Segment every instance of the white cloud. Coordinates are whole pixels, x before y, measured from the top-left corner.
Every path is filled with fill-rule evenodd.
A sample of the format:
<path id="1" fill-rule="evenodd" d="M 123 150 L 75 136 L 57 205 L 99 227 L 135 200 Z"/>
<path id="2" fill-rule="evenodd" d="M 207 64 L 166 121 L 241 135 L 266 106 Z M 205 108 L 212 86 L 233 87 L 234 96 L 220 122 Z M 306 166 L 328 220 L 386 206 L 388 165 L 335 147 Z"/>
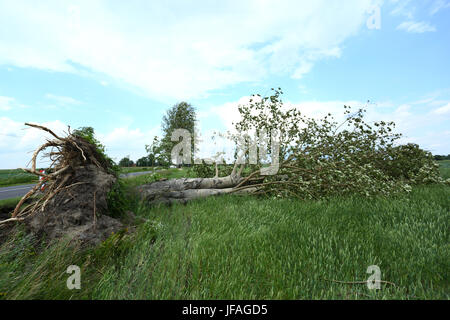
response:
<path id="1" fill-rule="evenodd" d="M 409 143 L 416 143 L 422 148 L 435 154 L 449 154 L 450 145 L 449 140 L 450 142 L 450 131 L 446 130 L 436 130 L 432 131 L 428 131 L 421 135 L 415 135 L 411 134 L 410 136 L 406 136 L 400 139 L 400 143 L 404 144 Z"/>
<path id="2" fill-rule="evenodd" d="M 242 104 L 247 104 L 252 97 L 248 96 L 242 96 L 238 101 L 228 102 L 224 104 L 219 106 L 215 106 L 211 108 L 205 117 L 206 118 L 209 116 L 216 117 L 220 119 L 227 130 L 232 131 L 234 128 L 233 122 L 237 122 L 240 118 L 240 114 L 238 110 L 238 106 Z"/>
<path id="3" fill-rule="evenodd" d="M 192 6 L 183 1 L 119 2 L 85 0 L 69 6 L 67 2 L 55 1 L 38 2 L 33 4 L 33 10 L 29 10 L 29 3 L 25 1 L 3 1 L 0 5 L 0 18 L 3 28 L 9 31 L 0 34 L 0 64 L 67 72 L 77 72 L 77 64 L 99 75 L 105 75 L 128 86 L 137 88 L 148 95 L 158 98 L 170 97 L 179 99 L 200 96 L 208 91 L 243 82 L 258 82 L 269 76 L 283 74 L 298 78 L 311 69 L 314 63 L 323 58 L 340 56 L 342 43 L 365 27 L 368 9 L 372 8 L 376 0 L 322 0 L 305 2 L 295 1 L 247 1 L 203 2 L 197 6 Z"/>
<path id="4" fill-rule="evenodd" d="M 17 101 L 15 98 L 11 97 L 4 96 L 0 96 L 0 110 L 3 111 L 8 111 L 17 108 L 26 108 L 27 106 L 22 104 L 18 102 Z"/>
<path id="5" fill-rule="evenodd" d="M 146 131 L 142 131 L 141 129 L 131 129 L 127 127 L 114 128 L 111 132 L 104 134 L 98 134 L 98 139 L 106 146 L 107 154 L 117 162 L 124 157 L 129 155 L 132 160 L 134 161 L 146 155 L 145 145 L 150 145 L 153 141 L 154 136 L 159 134 L 160 128 L 156 127 Z"/>
<path id="6" fill-rule="evenodd" d="M 408 19 L 412 19 L 414 15 L 415 8 L 410 5 L 411 1 L 412 0 L 391 0 L 391 4 L 392 2 L 394 5 L 394 9 L 389 13 L 395 16 L 404 16 L 408 18 Z"/>
<path id="7" fill-rule="evenodd" d="M 401 23 L 397 28 L 398 30 L 402 30 L 411 33 L 416 33 L 435 32 L 436 28 L 426 22 L 424 22 L 404 21 L 406 22 Z"/>
<path id="8" fill-rule="evenodd" d="M 13 108 L 11 104 L 14 100 L 14 98 L 2 96 L 0 96 L 0 110 L 5 111 L 11 110 Z"/>
<path id="9" fill-rule="evenodd" d="M 433 111 L 434 114 L 442 115 L 446 114 L 450 114 L 450 103 L 447 103 L 447 104 L 441 107 L 434 110 Z"/>
<path id="10" fill-rule="evenodd" d="M 441 10 L 443 9 L 450 8 L 450 2 L 449 2 L 442 0 L 437 0 L 435 1 L 434 1 L 431 7 L 430 11 L 430 15 L 433 15 L 437 13 Z"/>
<path id="11" fill-rule="evenodd" d="M 314 65 L 310 62 L 304 62 L 297 68 L 292 76 L 292 78 L 296 79 L 300 79 L 304 76 L 302 75 L 309 73 L 313 66 Z"/>
<path id="12" fill-rule="evenodd" d="M 0 117 L 0 168 L 10 168 L 25 167 L 31 158 L 33 151 L 47 140 L 54 138 L 49 134 L 37 129 L 25 126 L 23 122 L 18 122 L 6 117 Z M 118 128 L 106 133 L 97 133 L 97 137 L 101 143 L 105 145 L 109 156 L 118 161 L 129 154 L 134 161 L 146 154 L 145 149 L 145 144 L 149 144 L 153 141 L 153 137 L 159 134 L 159 127 L 144 131 L 140 129 L 130 129 L 125 127 L 123 128 Z M 65 136 L 68 128 L 63 122 L 57 120 L 49 122 L 38 123 L 49 128 L 58 135 Z M 50 165 L 46 162 L 40 161 L 37 165 Z"/>
<path id="13" fill-rule="evenodd" d="M 346 105 L 352 106 L 355 110 L 359 107 L 364 106 L 364 103 L 352 100 L 353 101 L 305 101 L 297 103 L 287 102 L 283 104 L 284 109 L 296 108 L 305 116 L 312 118 L 320 118 L 330 112 L 335 116 L 337 121 L 341 121 L 346 118 L 343 113 L 344 109 L 343 106 Z M 235 123 L 240 120 L 240 114 L 237 106 L 247 104 L 251 98 L 252 99 L 258 102 L 258 97 L 245 96 L 234 102 L 229 102 L 219 106 L 212 107 L 209 111 L 209 116 L 220 118 L 226 130 L 233 131 L 234 127 L 233 122 Z M 203 118 L 208 118 L 205 114 Z"/>
<path id="14" fill-rule="evenodd" d="M 54 101 L 58 104 L 63 106 L 72 105 L 76 105 L 81 104 L 81 102 L 73 98 L 65 96 L 60 96 L 48 93 L 48 94 L 45 95 L 46 98 Z"/>
<path id="15" fill-rule="evenodd" d="M 23 122 L 18 122 L 6 117 L 0 117 L 0 168 L 10 168 L 25 167 L 30 159 L 31 159 L 32 153 L 38 146 L 44 143 L 46 138 L 53 138 L 49 135 L 35 128 L 26 127 Z M 56 120 L 56 121 L 41 123 L 40 124 L 49 128 L 57 134 L 63 135 L 67 128 L 67 126 L 60 121 Z"/>

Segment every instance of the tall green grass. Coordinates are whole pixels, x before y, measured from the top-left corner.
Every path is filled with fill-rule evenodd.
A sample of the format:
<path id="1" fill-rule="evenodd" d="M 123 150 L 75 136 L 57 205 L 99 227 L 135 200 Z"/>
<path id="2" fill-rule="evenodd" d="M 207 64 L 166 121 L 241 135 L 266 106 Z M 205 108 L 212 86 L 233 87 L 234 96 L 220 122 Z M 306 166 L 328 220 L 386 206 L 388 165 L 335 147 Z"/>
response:
<path id="1" fill-rule="evenodd" d="M 450 168 L 450 160 L 439 160 L 441 161 L 437 161 L 439 165 L 443 168 Z"/>
<path id="2" fill-rule="evenodd" d="M 383 198 L 369 199 L 357 197 L 337 198 L 326 201 L 310 201 L 258 199 L 249 197 L 228 196 L 204 199 L 184 205 L 147 209 L 145 205 L 136 203 L 135 212 L 149 221 L 140 226 L 132 236 L 114 237 L 97 248 L 79 252 L 61 244 L 57 244 L 38 254 L 28 253 L 35 248 L 25 237 L 19 238 L 22 244 L 11 251 L 4 248 L 0 249 L 0 289 L 10 292 L 4 298 L 36 298 L 145 299 L 448 299 L 450 261 L 448 215 L 450 208 L 449 188 L 444 186 L 418 187 L 410 194 L 388 199 Z M 382 290 L 369 290 L 365 284 L 343 284 L 331 281 L 364 281 L 370 276 L 365 272 L 370 265 L 380 266 L 382 280 L 392 282 L 396 285 L 382 284 Z M 66 269 L 69 264 L 78 264 L 82 269 L 82 291 L 65 289 Z"/>
<path id="3" fill-rule="evenodd" d="M 450 177 L 450 160 L 440 160 L 442 161 L 438 161 L 438 162 L 440 166 L 440 170 L 441 176 L 445 179 L 449 179 Z"/>
<path id="4" fill-rule="evenodd" d="M 135 197 L 129 201 L 130 209 L 138 216 L 148 220 L 130 234 L 120 233 L 114 235 L 95 248 L 83 249 L 69 246 L 63 241 L 46 246 L 38 243 L 21 230 L 0 247 L 0 299 L 448 299 L 450 291 L 449 283 L 450 257 L 449 233 L 450 191 L 448 186 L 431 185 L 415 187 L 411 193 L 389 198 L 338 197 L 325 201 L 274 200 L 235 196 L 212 197 L 183 205 L 163 206 L 150 208 Z M 371 264 L 381 268 L 381 279 L 395 284 L 382 283 L 382 290 L 369 290 L 364 283 L 337 283 L 366 281 L 370 275 L 365 272 Z M 81 267 L 82 290 L 70 290 L 66 289 L 67 267 L 73 264 Z M 176 169 L 166 171 L 152 180 L 164 176 L 170 178 L 184 174 Z M 141 182 L 141 177 L 126 179 L 126 185 L 131 188 Z"/>
<path id="5" fill-rule="evenodd" d="M 155 244 L 151 244 L 144 234 L 137 238 L 134 246 L 128 253 L 120 269 L 111 266 L 94 290 L 93 298 L 120 299 L 130 298 L 145 299 L 362 299 L 366 298 L 389 299 L 446 299 L 449 293 L 448 274 L 450 267 L 448 236 L 449 189 L 445 187 L 423 187 L 415 190 L 412 194 L 394 199 L 337 198 L 326 202 L 305 202 L 285 200 L 261 200 L 228 196 L 197 201 L 185 206 L 179 205 L 151 210 L 148 217 L 156 222 L 159 229 Z M 396 286 L 384 284 L 382 290 L 372 291 L 363 284 L 342 284 L 331 281 L 365 281 L 369 276 L 366 271 L 369 265 L 377 265 L 381 268 L 382 280 L 393 282 Z"/>

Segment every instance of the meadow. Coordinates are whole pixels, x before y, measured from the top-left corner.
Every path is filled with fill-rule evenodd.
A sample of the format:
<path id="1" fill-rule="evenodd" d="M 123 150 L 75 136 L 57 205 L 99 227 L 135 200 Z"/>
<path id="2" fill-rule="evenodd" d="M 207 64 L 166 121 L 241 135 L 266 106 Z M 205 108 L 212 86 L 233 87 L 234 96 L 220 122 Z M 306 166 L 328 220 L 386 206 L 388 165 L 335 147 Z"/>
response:
<path id="1" fill-rule="evenodd" d="M 450 178 L 450 160 L 441 160 L 443 161 L 438 161 L 438 162 L 440 165 L 441 176 L 445 178 L 446 179 Z"/>
<path id="2" fill-rule="evenodd" d="M 137 172 L 150 171 L 156 168 L 152 167 L 121 167 L 120 169 L 120 173 L 130 173 Z"/>
<path id="3" fill-rule="evenodd" d="M 25 184 L 29 184 L 37 182 L 38 180 L 36 176 L 32 174 L 22 171 L 24 170 L 18 169 L 1 169 L 0 172 L 0 187 L 12 186 L 16 185 Z"/>
<path id="4" fill-rule="evenodd" d="M 193 201 L 185 205 L 162 206 L 150 208 L 136 198 L 131 197 L 130 209 L 138 216 L 148 220 L 131 233 L 122 232 L 112 236 L 96 248 L 84 249 L 68 247 L 65 242 L 57 242 L 41 250 L 23 230 L 0 248 L 0 299 L 448 299 L 450 260 L 449 231 L 450 190 L 449 186 L 429 185 L 415 187 L 412 192 L 386 198 L 340 197 L 319 201 L 304 201 L 288 199 L 261 199 L 253 197 L 231 196 L 214 197 Z M 73 264 L 80 266 L 82 274 L 81 290 L 68 290 L 66 267 Z M 369 290 L 365 282 L 371 274 L 365 272 L 372 264 L 381 268 L 381 290 Z M 132 186 L 149 181 L 147 176 L 127 179 L 126 185 Z M 163 172 L 162 176 L 169 178 L 182 176 L 186 172 L 175 169 Z M 446 163 L 441 163 L 442 175 L 449 176 L 450 170 Z"/>

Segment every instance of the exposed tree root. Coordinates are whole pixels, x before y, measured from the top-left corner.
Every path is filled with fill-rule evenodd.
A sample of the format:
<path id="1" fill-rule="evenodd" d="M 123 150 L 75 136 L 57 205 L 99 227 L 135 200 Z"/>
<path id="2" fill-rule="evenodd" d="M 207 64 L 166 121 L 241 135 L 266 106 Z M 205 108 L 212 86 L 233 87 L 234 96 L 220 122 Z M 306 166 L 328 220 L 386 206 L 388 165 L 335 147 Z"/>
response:
<path id="1" fill-rule="evenodd" d="M 31 161 L 31 168 L 23 169 L 40 177 L 40 182 L 21 199 L 12 213 L 11 218 L 0 221 L 1 227 L 17 222 L 24 223 L 33 234 L 45 234 L 49 240 L 66 236 L 83 242 L 96 243 L 103 240 L 113 232 L 120 230 L 123 226 L 120 222 L 106 215 L 97 215 L 108 212 L 106 196 L 117 179 L 110 171 L 110 162 L 98 151 L 96 146 L 77 133 L 73 134 L 69 131 L 67 136 L 61 138 L 48 128 L 38 125 L 25 123 L 30 127 L 42 130 L 52 135 L 54 139 L 49 140 L 34 151 Z M 45 173 L 38 170 L 36 163 L 39 155 L 49 158 L 52 163 Z"/>
<path id="2" fill-rule="evenodd" d="M 67 189 L 84 182 L 80 182 L 70 183 L 76 167 L 93 164 L 100 168 L 106 169 L 106 164 L 96 150 L 94 146 L 82 138 L 76 135 L 70 134 L 70 127 L 68 137 L 60 137 L 48 128 L 35 124 L 25 123 L 25 125 L 45 131 L 51 134 L 55 139 L 47 142 L 34 151 L 31 161 L 31 169 L 25 167 L 23 170 L 41 177 L 41 181 L 20 200 L 12 214 L 12 218 L 30 216 L 39 210 L 44 211 L 48 203 L 59 193 L 67 190 Z M 50 153 L 43 155 L 49 157 L 52 161 L 51 166 L 47 169 L 47 173 L 41 172 L 36 169 L 36 164 L 38 155 L 48 148 L 52 148 Z M 33 206 L 31 207 L 22 208 L 23 203 L 29 198 L 37 194 L 43 185 L 46 185 L 41 197 L 37 197 Z"/>

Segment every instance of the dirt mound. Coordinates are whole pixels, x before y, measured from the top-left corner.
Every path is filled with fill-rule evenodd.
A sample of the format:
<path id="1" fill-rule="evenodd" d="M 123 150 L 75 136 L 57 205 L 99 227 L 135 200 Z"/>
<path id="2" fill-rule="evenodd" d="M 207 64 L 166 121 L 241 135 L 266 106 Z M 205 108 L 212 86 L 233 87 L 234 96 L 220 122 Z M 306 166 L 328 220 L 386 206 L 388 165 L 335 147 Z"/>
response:
<path id="1" fill-rule="evenodd" d="M 32 168 L 24 170 L 37 175 L 41 178 L 39 183 L 21 199 L 8 219 L 0 220 L 0 239 L 5 238 L 5 234 L 10 232 L 16 223 L 22 223 L 28 231 L 39 238 L 44 236 L 46 240 L 52 240 L 68 237 L 83 244 L 97 244 L 115 232 L 120 230 L 124 227 L 121 222 L 108 216 L 107 196 L 117 179 L 111 170 L 112 166 L 110 161 L 92 141 L 92 137 L 88 138 L 77 132 L 71 133 L 69 127 L 69 135 L 65 137 L 60 137 L 47 128 L 32 124 L 27 125 L 50 133 L 55 139 L 49 140 L 35 151 L 31 160 Z M 36 170 L 36 160 L 39 154 L 48 148 L 51 151 L 43 155 L 53 162 L 45 172 Z"/>
<path id="2" fill-rule="evenodd" d="M 21 221 L 28 231 L 39 239 L 44 238 L 49 241 L 66 237 L 83 245 L 94 245 L 104 240 L 114 232 L 119 231 L 125 227 L 121 222 L 106 215 L 108 213 L 107 198 L 107 194 L 116 180 L 115 176 L 104 171 L 94 165 L 88 165 L 75 168 L 73 176 L 71 180 L 79 184 L 75 185 L 71 188 L 57 194 L 50 200 L 43 211 L 39 210 Z M 0 225 L 0 243 L 2 243 L 11 233 L 15 224 L 11 223 L 10 224 Z M 1 212 L 0 221 L 10 218 L 10 213 Z M 36 200 L 28 202 L 32 205 Z"/>
<path id="3" fill-rule="evenodd" d="M 116 178 L 111 174 L 105 172 L 94 165 L 88 165 L 88 166 L 75 168 L 74 172 L 73 181 L 85 183 L 76 185 L 66 192 L 59 193 L 48 203 L 43 212 L 39 212 L 24 221 L 31 232 L 40 236 L 45 235 L 46 239 L 52 240 L 67 236 L 74 240 L 78 240 L 87 244 L 96 244 L 102 241 L 115 232 L 123 228 L 123 225 L 117 220 L 106 215 L 108 209 L 106 197 Z"/>

